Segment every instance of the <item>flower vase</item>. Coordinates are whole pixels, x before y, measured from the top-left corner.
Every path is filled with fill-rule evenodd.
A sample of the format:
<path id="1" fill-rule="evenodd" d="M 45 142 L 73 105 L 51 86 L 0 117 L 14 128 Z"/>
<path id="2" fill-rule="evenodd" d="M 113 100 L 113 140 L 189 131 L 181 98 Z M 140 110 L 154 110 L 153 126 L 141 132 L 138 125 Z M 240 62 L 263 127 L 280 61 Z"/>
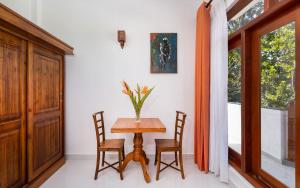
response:
<path id="1" fill-rule="evenodd" d="M 140 111 L 139 111 L 137 112 L 136 113 L 136 122 L 140 122 Z"/>

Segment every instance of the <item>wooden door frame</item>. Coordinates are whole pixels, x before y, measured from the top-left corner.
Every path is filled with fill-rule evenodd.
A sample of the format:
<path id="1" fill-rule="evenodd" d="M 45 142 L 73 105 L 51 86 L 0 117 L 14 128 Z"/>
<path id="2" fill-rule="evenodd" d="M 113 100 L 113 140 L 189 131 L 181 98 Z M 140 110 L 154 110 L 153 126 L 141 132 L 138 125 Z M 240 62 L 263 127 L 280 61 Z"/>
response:
<path id="1" fill-rule="evenodd" d="M 260 69 L 260 39 L 263 35 L 271 32 L 289 23 L 294 22 L 297 24 L 296 19 L 296 13 L 297 9 L 280 14 L 274 19 L 268 21 L 256 29 L 255 29 L 249 33 L 252 37 L 252 43 L 251 41 L 252 51 L 252 64 L 251 68 L 252 74 L 252 99 L 251 108 L 252 113 L 251 114 L 252 120 L 251 125 L 253 133 L 252 136 L 253 147 L 252 150 L 252 170 L 256 175 L 259 178 L 263 181 L 268 185 L 275 185 L 278 187 L 286 187 L 285 185 L 275 178 L 271 176 L 265 171 L 261 167 L 261 111 L 260 113 L 261 107 L 260 102 L 261 98 L 260 93 L 260 74 L 261 76 Z M 299 62 L 296 58 L 296 66 L 298 66 Z M 296 70 L 296 77 L 300 75 Z M 296 36 L 296 40 L 300 37 Z M 300 92 L 296 90 L 295 92 L 298 93 Z"/>
<path id="2" fill-rule="evenodd" d="M 294 18 L 296 22 L 296 71 L 298 76 L 296 76 L 296 83 L 300 83 L 300 13 L 300 2 L 297 0 L 286 0 L 281 2 L 277 2 L 273 5 L 261 15 L 229 36 L 229 46 L 237 40 L 241 40 L 241 45 L 242 55 L 241 59 L 242 63 L 242 102 L 241 100 L 242 108 L 242 148 L 241 163 L 239 164 L 231 158 L 236 156 L 229 150 L 229 163 L 245 178 L 256 187 L 270 187 L 278 182 L 277 187 L 287 187 L 275 179 L 266 177 L 264 173 L 260 173 L 258 177 L 258 166 L 260 157 L 258 154 L 260 144 L 260 140 L 257 139 L 259 134 L 260 129 L 257 128 L 259 124 L 254 122 L 253 119 L 259 119 L 258 113 L 251 115 L 258 99 L 254 97 L 257 93 L 257 88 L 258 79 L 252 76 L 257 74 L 257 72 L 253 72 L 258 67 L 254 67 L 253 61 L 257 61 L 257 49 L 255 50 L 255 46 L 253 41 L 255 37 L 253 33 L 261 28 L 266 27 L 271 23 L 274 22 L 273 26 L 268 26 L 270 27 L 264 31 L 272 31 L 272 27 L 276 30 L 280 25 L 278 20 L 295 11 Z M 296 104 L 296 159 L 295 163 L 296 169 L 295 179 L 296 183 L 296 187 L 300 187 L 300 155 L 298 154 L 300 150 L 300 105 Z M 295 100 L 300 101 L 300 84 L 296 85 L 296 93 Z M 233 7 L 233 9 L 228 11 L 228 14 L 233 11 L 239 12 L 237 7 Z M 241 0 L 237 0 L 236 5 L 239 5 Z M 261 174 L 263 174 L 263 179 L 261 178 Z M 281 25 L 286 25 L 282 23 Z"/>

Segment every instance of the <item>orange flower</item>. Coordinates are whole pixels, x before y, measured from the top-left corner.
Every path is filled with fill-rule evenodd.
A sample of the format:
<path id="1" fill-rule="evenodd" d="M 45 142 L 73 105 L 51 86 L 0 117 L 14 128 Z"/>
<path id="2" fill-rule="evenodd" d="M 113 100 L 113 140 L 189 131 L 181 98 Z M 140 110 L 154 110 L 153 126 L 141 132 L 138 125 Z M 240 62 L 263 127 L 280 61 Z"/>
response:
<path id="1" fill-rule="evenodd" d="M 144 86 L 141 92 L 141 93 L 145 95 L 146 94 L 149 92 L 149 88 L 146 86 Z"/>
<path id="2" fill-rule="evenodd" d="M 131 90 L 127 91 L 126 90 L 122 90 L 123 93 L 129 96 L 133 95 L 132 94 L 132 91 Z"/>
<path id="3" fill-rule="evenodd" d="M 122 84 L 124 88 L 124 90 L 129 91 L 130 89 L 128 84 L 127 84 L 124 80 Z"/>

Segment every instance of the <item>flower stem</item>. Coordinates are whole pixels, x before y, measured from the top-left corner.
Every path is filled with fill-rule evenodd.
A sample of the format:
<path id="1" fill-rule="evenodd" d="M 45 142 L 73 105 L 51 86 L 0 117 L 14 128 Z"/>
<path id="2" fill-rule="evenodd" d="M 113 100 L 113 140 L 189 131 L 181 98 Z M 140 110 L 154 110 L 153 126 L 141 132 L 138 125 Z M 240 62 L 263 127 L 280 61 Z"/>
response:
<path id="1" fill-rule="evenodd" d="M 136 111 L 136 121 L 139 121 L 140 119 L 140 110 Z"/>

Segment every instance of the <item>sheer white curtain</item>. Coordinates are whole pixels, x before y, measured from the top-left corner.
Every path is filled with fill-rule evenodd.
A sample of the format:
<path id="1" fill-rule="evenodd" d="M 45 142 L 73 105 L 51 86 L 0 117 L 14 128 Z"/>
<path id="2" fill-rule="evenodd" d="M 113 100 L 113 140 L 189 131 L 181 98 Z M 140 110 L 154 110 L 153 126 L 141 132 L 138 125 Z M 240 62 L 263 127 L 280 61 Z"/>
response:
<path id="1" fill-rule="evenodd" d="M 228 93 L 227 91 L 228 69 L 228 34 L 227 23 L 226 6 L 224 0 L 213 0 L 210 13 L 211 17 L 211 51 L 210 90 L 210 142 L 209 165 L 210 171 L 214 173 L 217 176 L 219 176 L 222 182 L 228 182 L 228 122 L 227 97 Z"/>

